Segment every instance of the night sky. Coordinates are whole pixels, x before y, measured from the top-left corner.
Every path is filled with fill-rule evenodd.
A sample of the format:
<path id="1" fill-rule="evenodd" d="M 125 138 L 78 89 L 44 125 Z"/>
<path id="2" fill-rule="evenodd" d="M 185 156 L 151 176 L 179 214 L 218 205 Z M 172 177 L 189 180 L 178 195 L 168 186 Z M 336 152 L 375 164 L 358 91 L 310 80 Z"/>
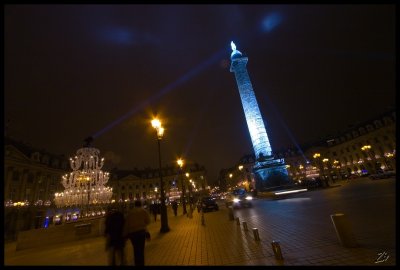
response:
<path id="1" fill-rule="evenodd" d="M 5 111 L 4 118 L 8 135 L 54 154 L 74 155 L 87 136 L 94 136 L 93 146 L 100 150 L 108 168 L 132 169 L 149 167 L 158 168 L 158 156 L 155 132 L 149 122 L 155 113 L 164 121 L 165 135 L 161 143 L 162 164 L 174 163 L 178 157 L 204 165 L 208 171 L 208 182 L 216 180 L 220 169 L 235 165 L 244 154 L 252 154 L 253 150 L 234 75 L 229 70 L 232 39 L 236 43 L 237 49 L 249 58 L 247 67 L 273 150 L 300 145 L 335 133 L 355 123 L 369 119 L 395 106 L 395 5 L 122 5 L 6 5 L 5 10 L 4 32 L 5 52 L 4 77 Z"/>

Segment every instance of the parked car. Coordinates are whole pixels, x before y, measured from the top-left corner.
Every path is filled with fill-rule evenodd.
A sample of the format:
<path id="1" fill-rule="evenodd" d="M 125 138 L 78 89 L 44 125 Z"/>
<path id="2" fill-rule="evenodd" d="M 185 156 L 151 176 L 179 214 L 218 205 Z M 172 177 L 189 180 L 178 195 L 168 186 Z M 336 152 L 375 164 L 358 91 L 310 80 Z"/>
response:
<path id="1" fill-rule="evenodd" d="M 384 179 L 396 176 L 396 172 L 394 171 L 386 171 L 384 172 L 379 172 L 375 174 L 370 175 L 370 179 L 375 180 L 380 179 Z"/>
<path id="2" fill-rule="evenodd" d="M 356 179 L 361 177 L 355 174 L 351 174 L 347 179 Z"/>
<path id="3" fill-rule="evenodd" d="M 228 207 L 232 206 L 234 208 L 253 207 L 252 201 L 253 197 L 252 198 L 251 194 L 247 193 L 245 189 L 236 189 L 231 193 L 227 195 L 226 200 L 226 206 Z"/>
<path id="4" fill-rule="evenodd" d="M 216 199 L 211 197 L 204 197 L 198 201 L 197 208 L 197 209 L 199 213 L 202 208 L 203 212 L 214 211 L 218 211 L 219 209 L 217 202 L 216 204 Z"/>

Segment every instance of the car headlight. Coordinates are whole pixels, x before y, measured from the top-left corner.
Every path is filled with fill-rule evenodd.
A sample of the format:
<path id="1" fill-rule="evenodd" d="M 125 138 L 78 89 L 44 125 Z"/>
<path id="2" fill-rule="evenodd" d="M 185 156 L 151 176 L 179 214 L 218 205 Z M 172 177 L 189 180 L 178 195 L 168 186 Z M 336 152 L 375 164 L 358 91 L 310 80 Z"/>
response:
<path id="1" fill-rule="evenodd" d="M 252 196 L 248 196 L 247 195 L 246 200 L 252 200 L 253 199 Z"/>
<path id="2" fill-rule="evenodd" d="M 233 201 L 234 202 L 236 203 L 240 201 L 238 198 L 234 198 Z"/>

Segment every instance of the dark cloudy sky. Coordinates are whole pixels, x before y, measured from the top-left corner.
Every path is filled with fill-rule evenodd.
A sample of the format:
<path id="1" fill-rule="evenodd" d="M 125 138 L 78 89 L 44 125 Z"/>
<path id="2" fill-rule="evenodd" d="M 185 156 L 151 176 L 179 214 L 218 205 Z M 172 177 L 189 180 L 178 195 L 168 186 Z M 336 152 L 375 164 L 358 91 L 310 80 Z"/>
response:
<path id="1" fill-rule="evenodd" d="M 234 76 L 229 70 L 231 49 L 230 40 L 234 41 L 241 52 L 249 58 L 248 69 L 273 150 L 293 145 L 292 139 L 299 144 L 315 140 L 336 132 L 354 123 L 368 119 L 395 106 L 395 5 L 123 5 L 6 5 L 4 27 L 5 60 L 4 69 L 5 123 L 9 123 L 7 130 L 9 135 L 56 154 L 73 155 L 82 145 L 83 139 L 91 135 L 95 137 L 93 145 L 100 150 L 108 165 L 126 169 L 158 166 L 157 146 L 154 132 L 150 125 L 152 115 L 157 114 L 163 119 L 166 131 L 161 146 L 163 164 L 175 162 L 178 156 L 206 166 L 210 183 L 215 180 L 220 169 L 235 165 L 242 155 L 253 153 L 251 142 Z"/>

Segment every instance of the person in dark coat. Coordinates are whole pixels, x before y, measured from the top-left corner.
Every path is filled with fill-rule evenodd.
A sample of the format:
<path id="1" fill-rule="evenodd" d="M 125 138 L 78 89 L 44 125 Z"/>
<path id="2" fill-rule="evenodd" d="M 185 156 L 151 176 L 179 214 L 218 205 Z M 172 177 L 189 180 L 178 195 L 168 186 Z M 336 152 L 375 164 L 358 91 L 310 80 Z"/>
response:
<path id="1" fill-rule="evenodd" d="M 174 216 L 177 216 L 178 203 L 176 201 L 172 201 L 172 203 L 171 203 L 174 214 Z"/>
<path id="2" fill-rule="evenodd" d="M 106 250 L 108 250 L 109 256 L 109 264 L 113 266 L 118 265 L 125 265 L 125 258 L 124 254 L 125 242 L 123 232 L 125 220 L 123 213 L 115 208 L 110 208 L 107 213 L 105 220 L 105 226 L 106 246 Z"/>
<path id="3" fill-rule="evenodd" d="M 150 222 L 150 215 L 146 210 L 141 207 L 142 205 L 140 199 L 134 202 L 134 207 L 127 213 L 126 220 L 124 230 L 124 236 L 130 240 L 133 248 L 134 256 L 134 266 L 145 266 L 145 259 L 144 255 L 145 243 L 147 231 L 147 226 Z"/>
<path id="4" fill-rule="evenodd" d="M 154 219 L 155 223 L 157 219 L 158 209 L 157 204 L 153 203 L 155 204 L 151 204 L 150 206 L 151 212 L 152 213 L 154 217 Z"/>

